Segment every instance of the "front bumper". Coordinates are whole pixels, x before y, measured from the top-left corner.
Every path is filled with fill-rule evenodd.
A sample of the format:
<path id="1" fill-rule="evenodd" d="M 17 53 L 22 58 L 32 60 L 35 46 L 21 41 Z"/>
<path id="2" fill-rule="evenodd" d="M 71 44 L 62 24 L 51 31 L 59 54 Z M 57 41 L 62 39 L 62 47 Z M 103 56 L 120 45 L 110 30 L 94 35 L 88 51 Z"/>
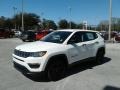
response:
<path id="1" fill-rule="evenodd" d="M 14 68 L 23 73 L 33 73 L 31 72 L 25 67 L 13 61 Z"/>
<path id="2" fill-rule="evenodd" d="M 30 58 L 24 58 L 17 56 L 13 54 L 13 63 L 15 68 L 20 71 L 24 73 L 38 73 L 44 71 L 46 65 L 46 61 L 44 57 L 38 58 L 28 57 Z"/>

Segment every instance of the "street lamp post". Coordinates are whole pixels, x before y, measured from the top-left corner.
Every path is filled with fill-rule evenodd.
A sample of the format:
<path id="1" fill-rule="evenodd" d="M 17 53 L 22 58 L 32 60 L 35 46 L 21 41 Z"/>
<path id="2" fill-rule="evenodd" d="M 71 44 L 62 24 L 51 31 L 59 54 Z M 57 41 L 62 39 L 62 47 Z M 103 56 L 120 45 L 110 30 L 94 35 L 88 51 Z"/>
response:
<path id="1" fill-rule="evenodd" d="M 88 27 L 87 21 L 83 21 L 83 29 L 87 30 L 87 25 Z"/>
<path id="2" fill-rule="evenodd" d="M 112 19 L 112 0 L 109 0 L 109 34 L 108 39 L 110 42 L 111 38 L 111 31 Z"/>
<path id="3" fill-rule="evenodd" d="M 21 28 L 23 32 L 24 30 L 24 13 L 23 6 L 24 8 L 23 1 L 23 0 L 22 1 L 22 28 Z"/>
<path id="4" fill-rule="evenodd" d="M 15 16 L 17 8 L 15 7 L 13 7 L 14 14 L 15 22 L 15 31 L 16 29 L 16 17 Z"/>
<path id="5" fill-rule="evenodd" d="M 70 7 L 69 6 L 70 15 L 70 19 L 69 26 L 70 30 L 72 28 L 71 25 L 71 12 L 72 8 Z"/>
<path id="6" fill-rule="evenodd" d="M 43 22 L 44 20 L 44 16 L 43 18 L 44 14 L 42 11 L 41 16 L 41 25 L 43 30 L 44 28 Z"/>

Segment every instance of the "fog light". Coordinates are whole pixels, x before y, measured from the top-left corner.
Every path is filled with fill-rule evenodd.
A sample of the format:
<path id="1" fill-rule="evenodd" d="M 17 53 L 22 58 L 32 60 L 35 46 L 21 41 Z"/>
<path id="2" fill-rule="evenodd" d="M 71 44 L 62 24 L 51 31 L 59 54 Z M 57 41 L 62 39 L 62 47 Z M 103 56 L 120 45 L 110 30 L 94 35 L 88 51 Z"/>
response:
<path id="1" fill-rule="evenodd" d="M 40 64 L 36 63 L 31 63 L 33 64 L 29 63 L 28 65 L 32 68 L 39 68 L 40 66 Z"/>

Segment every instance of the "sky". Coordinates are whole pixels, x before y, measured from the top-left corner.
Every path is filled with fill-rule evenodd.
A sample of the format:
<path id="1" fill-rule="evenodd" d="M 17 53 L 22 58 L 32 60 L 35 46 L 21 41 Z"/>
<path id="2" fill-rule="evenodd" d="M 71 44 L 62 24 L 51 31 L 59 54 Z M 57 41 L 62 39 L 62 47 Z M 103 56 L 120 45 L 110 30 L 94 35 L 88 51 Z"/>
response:
<path id="1" fill-rule="evenodd" d="M 109 0 L 23 0 L 24 2 L 24 12 L 33 13 L 37 14 L 38 15 L 42 18 L 53 20 L 57 23 L 60 19 L 65 19 L 69 21 L 71 21 L 71 20 L 77 23 L 80 23 L 84 21 L 88 21 L 86 22 L 90 25 L 97 25 L 100 21 L 104 20 L 108 20 L 109 18 Z M 22 0 L 0 0 L 0 16 L 10 17 L 10 18 L 14 16 L 14 14 L 13 7 L 16 7 L 16 13 L 20 13 L 21 11 L 21 4 Z M 115 17 L 120 17 L 120 0 L 112 0 L 112 16 Z"/>

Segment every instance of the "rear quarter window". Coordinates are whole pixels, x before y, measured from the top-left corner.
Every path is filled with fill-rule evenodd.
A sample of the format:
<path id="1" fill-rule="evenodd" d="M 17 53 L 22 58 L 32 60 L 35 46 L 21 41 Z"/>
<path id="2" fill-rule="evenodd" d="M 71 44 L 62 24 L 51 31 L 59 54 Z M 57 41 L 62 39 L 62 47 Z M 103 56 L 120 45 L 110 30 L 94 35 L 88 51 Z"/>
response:
<path id="1" fill-rule="evenodd" d="M 93 33 L 86 33 L 86 34 L 88 38 L 88 40 L 93 40 L 94 38 L 94 37 Z"/>
<path id="2" fill-rule="evenodd" d="M 98 38 L 98 37 L 97 33 L 93 32 L 94 38 L 94 39 Z"/>
<path id="3" fill-rule="evenodd" d="M 95 32 L 86 32 L 86 35 L 88 39 L 88 41 L 93 40 L 99 37 L 97 35 Z"/>

